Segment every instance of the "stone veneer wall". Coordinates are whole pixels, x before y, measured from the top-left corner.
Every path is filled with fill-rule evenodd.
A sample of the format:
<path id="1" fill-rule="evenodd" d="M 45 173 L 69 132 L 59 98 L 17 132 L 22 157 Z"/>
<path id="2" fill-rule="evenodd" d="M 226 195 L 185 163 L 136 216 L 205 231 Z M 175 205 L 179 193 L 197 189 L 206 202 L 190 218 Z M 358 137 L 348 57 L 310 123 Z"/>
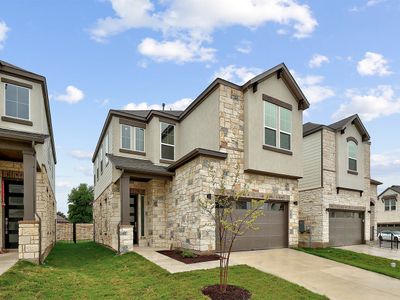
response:
<path id="1" fill-rule="evenodd" d="M 57 223 L 56 227 L 57 237 L 57 241 L 72 241 L 73 239 L 73 224 L 71 223 Z M 93 240 L 93 224 L 77 223 L 76 226 L 76 240 Z"/>
<path id="2" fill-rule="evenodd" d="M 370 145 L 367 143 L 360 144 L 364 147 L 364 168 L 365 172 L 364 177 L 364 191 L 361 198 L 360 193 L 355 191 L 340 190 L 338 195 L 336 188 L 336 145 L 335 132 L 323 129 L 323 186 L 322 188 L 305 191 L 300 191 L 300 212 L 299 216 L 301 220 L 305 220 L 305 225 L 311 227 L 311 247 L 325 247 L 329 245 L 329 213 L 326 209 L 331 205 L 354 206 L 361 206 L 365 208 L 365 216 L 364 239 L 368 242 L 370 235 L 370 217 L 369 213 L 370 189 Z M 310 237 L 308 233 L 300 234 L 299 241 L 300 246 L 310 246 Z"/>

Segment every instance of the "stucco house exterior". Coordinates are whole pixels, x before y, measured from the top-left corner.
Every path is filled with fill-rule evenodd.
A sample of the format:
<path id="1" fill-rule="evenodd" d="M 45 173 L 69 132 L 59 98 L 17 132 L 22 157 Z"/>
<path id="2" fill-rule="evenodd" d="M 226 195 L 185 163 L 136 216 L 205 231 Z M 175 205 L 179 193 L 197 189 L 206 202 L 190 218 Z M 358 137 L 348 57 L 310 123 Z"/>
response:
<path id="1" fill-rule="evenodd" d="M 1 195 L 0 220 L 0 248 L 6 251 L 19 251 L 19 259 L 25 259 L 37 263 L 44 260 L 55 242 L 56 203 L 54 194 L 55 182 L 55 169 L 56 157 L 49 102 L 45 77 L 20 68 L 0 60 L 0 173 Z"/>
<path id="2" fill-rule="evenodd" d="M 371 239 L 371 198 L 376 198 L 376 185 L 380 183 L 370 179 L 370 136 L 358 115 L 353 115 L 330 125 L 325 125 L 313 123 L 306 123 L 303 127 L 304 142 L 303 147 L 304 176 L 299 181 L 300 198 L 299 215 L 300 220 L 304 225 L 298 241 L 301 246 L 321 247 L 347 245 L 364 243 Z"/>
<path id="3" fill-rule="evenodd" d="M 242 86 L 217 78 L 183 111 L 153 110 L 144 111 L 110 110 L 93 155 L 95 200 L 93 205 L 95 240 L 120 252 L 131 251 L 134 246 L 171 247 L 181 247 L 201 251 L 215 251 L 215 226 L 199 206 L 199 199 L 212 196 L 219 192 L 211 189 L 210 166 L 219 174 L 225 173 L 231 183 L 237 166 L 240 175 L 239 185 L 249 184 L 250 193 L 236 209 L 246 209 L 250 198 L 262 199 L 268 196 L 268 202 L 264 205 L 265 217 L 259 219 L 260 230 L 247 232 L 237 240 L 235 250 L 265 249 L 298 246 L 298 205 L 299 201 L 298 180 L 302 175 L 303 134 L 302 129 L 303 111 L 309 107 L 309 103 L 284 64 L 280 64 L 250 80 Z"/>
<path id="4" fill-rule="evenodd" d="M 385 230 L 396 231 L 400 231 L 400 209 L 399 205 L 400 195 L 400 185 L 392 185 L 386 189 L 379 195 L 378 200 L 375 204 L 376 227 L 378 232 Z"/>

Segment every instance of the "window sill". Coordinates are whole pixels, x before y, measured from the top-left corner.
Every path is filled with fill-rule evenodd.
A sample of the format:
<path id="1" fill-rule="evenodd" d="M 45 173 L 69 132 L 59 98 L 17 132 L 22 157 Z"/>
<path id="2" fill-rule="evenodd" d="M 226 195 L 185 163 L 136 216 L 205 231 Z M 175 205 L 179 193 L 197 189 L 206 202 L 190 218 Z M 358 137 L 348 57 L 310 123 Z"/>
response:
<path id="1" fill-rule="evenodd" d="M 175 162 L 174 160 L 164 159 L 160 159 L 159 162 L 162 163 L 167 164 L 171 164 Z"/>
<path id="2" fill-rule="evenodd" d="M 348 170 L 347 173 L 353 175 L 358 175 L 358 172 L 356 171 Z"/>
<path id="3" fill-rule="evenodd" d="M 122 153 L 132 154 L 137 155 L 145 156 L 146 154 L 145 152 L 137 151 L 126 149 L 121 148 L 118 150 Z"/>
<path id="4" fill-rule="evenodd" d="M 6 116 L 2 116 L 1 119 L 2 121 L 14 123 L 30 126 L 33 126 L 33 122 L 28 120 L 20 119 L 12 117 Z"/>
<path id="5" fill-rule="evenodd" d="M 266 150 L 267 150 L 283 154 L 288 155 L 293 155 L 293 152 L 292 151 L 278 148 L 266 145 L 263 145 L 263 149 Z"/>

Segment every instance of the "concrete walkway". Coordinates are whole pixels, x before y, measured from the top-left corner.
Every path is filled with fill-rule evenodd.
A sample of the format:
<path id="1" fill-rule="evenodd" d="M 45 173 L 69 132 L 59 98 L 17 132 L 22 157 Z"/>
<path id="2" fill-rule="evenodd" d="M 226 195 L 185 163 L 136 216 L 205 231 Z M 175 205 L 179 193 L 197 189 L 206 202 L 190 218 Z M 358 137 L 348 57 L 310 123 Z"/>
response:
<path id="1" fill-rule="evenodd" d="M 400 299 L 400 280 L 389 277 L 329 260 L 291 249 L 276 249 L 272 250 L 253 251 L 243 252 L 236 252 L 232 254 L 232 260 L 238 264 L 245 264 L 271 274 L 275 275 L 302 286 L 310 290 L 328 297 L 331 299 L 341 299 L 339 300 L 354 299 L 372 300 L 381 299 Z"/>
<path id="2" fill-rule="evenodd" d="M 0 254 L 0 276 L 13 266 L 18 260 L 18 252 L 8 252 L 10 253 Z"/>
<path id="3" fill-rule="evenodd" d="M 351 245 L 353 246 L 348 246 L 338 247 L 336 248 L 348 250 L 352 251 L 371 255 L 400 261 L 400 249 L 391 249 L 390 247 L 380 248 L 379 246 L 361 245 Z"/>
<path id="4" fill-rule="evenodd" d="M 192 271 L 196 270 L 211 269 L 219 267 L 219 261 L 201 262 L 203 263 L 187 264 L 183 263 L 164 255 L 156 252 L 160 250 L 164 250 L 166 249 L 161 249 L 146 247 L 134 247 L 133 251 L 171 273 L 175 273 Z M 230 264 L 234 266 L 234 263 Z"/>

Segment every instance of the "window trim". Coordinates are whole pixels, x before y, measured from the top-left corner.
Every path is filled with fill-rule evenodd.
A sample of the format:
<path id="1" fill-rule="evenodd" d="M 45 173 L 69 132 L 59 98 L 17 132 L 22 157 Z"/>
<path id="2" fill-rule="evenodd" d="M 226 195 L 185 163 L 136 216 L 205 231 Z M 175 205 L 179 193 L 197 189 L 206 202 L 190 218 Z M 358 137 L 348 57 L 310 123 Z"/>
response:
<path id="1" fill-rule="evenodd" d="M 358 165 L 357 146 L 358 148 L 357 142 L 352 139 L 347 139 L 347 166 L 348 174 L 358 175 Z M 356 158 L 350 157 L 350 150 L 349 146 L 351 142 L 352 143 L 355 145 L 356 149 Z M 354 170 L 350 168 L 350 159 L 354 160 L 356 163 L 356 169 Z"/>
<path id="2" fill-rule="evenodd" d="M 103 148 L 104 144 L 101 145 L 103 146 L 101 146 L 99 151 L 100 163 L 100 173 L 102 176 L 103 172 L 103 158 L 104 152 Z"/>
<path id="3" fill-rule="evenodd" d="M 175 146 L 176 142 L 175 137 L 175 131 L 176 125 L 173 124 L 160 121 L 160 157 L 160 161 L 164 160 L 169 161 L 175 161 L 175 150 L 176 150 Z M 162 124 L 166 124 L 170 126 L 173 126 L 174 130 L 173 143 L 174 143 L 173 145 L 164 143 L 162 141 Z M 162 155 L 162 145 L 173 147 L 173 159 L 163 158 Z"/>
<path id="4" fill-rule="evenodd" d="M 15 122 L 22 121 L 28 122 L 32 122 L 31 117 L 31 88 L 30 88 L 15 84 L 6 82 L 4 82 L 4 117 L 9 118 L 12 120 L 13 120 L 14 118 Z M 28 90 L 28 119 L 18 117 L 7 115 L 6 106 L 7 101 L 6 94 L 7 90 L 6 86 L 8 85 L 12 85 L 18 88 L 20 88 Z M 32 124 L 27 123 L 23 125 L 30 125 Z"/>
<path id="5" fill-rule="evenodd" d="M 120 126 L 120 152 L 127 153 L 142 155 L 145 155 L 146 147 L 146 129 L 141 127 L 129 125 L 127 124 L 121 123 Z M 123 147 L 122 138 L 122 126 L 126 126 L 130 128 L 130 148 L 125 148 Z M 143 139 L 143 149 L 145 150 L 137 150 L 136 147 L 136 129 L 144 130 L 142 131 L 144 132 Z"/>
<path id="6" fill-rule="evenodd" d="M 294 134 L 281 130 L 280 119 L 281 121 L 280 115 L 281 109 L 285 109 L 291 112 L 291 127 L 293 130 L 293 122 L 292 113 L 293 113 L 292 109 L 279 105 L 271 101 L 269 101 L 263 98 L 263 149 L 272 151 L 284 154 L 293 155 L 293 140 L 292 135 Z M 276 129 L 269 126 L 266 126 L 266 118 L 265 114 L 266 102 L 276 106 Z M 276 137 L 276 146 L 271 146 L 273 145 L 266 144 L 265 135 L 265 128 L 275 131 Z M 280 133 L 286 134 L 290 136 L 290 149 L 281 148 L 281 144 Z M 263 97 L 265 96 L 267 95 L 263 95 Z"/>
<path id="7" fill-rule="evenodd" d="M 105 144 L 104 148 L 105 148 L 104 154 L 106 165 L 107 167 L 109 163 L 109 160 L 107 154 L 108 154 L 110 149 L 109 149 L 110 144 L 109 139 L 109 133 L 107 132 L 105 136 Z"/>
<path id="8" fill-rule="evenodd" d="M 132 129 L 131 131 L 132 126 L 124 124 L 120 124 L 120 147 L 121 149 L 130 150 L 132 149 Z M 123 133 L 122 135 L 123 129 L 122 131 L 123 126 L 125 126 L 129 127 L 129 139 L 130 139 L 129 141 L 130 147 L 128 148 L 123 147 Z"/>
<path id="9" fill-rule="evenodd" d="M 384 202 L 384 211 L 386 212 L 395 211 L 397 210 L 397 206 L 396 199 L 385 199 Z M 388 207 L 387 208 L 389 209 L 386 209 L 386 203 L 388 203 Z M 391 208 L 395 207 L 394 208 L 394 209 Z"/>
<path id="10" fill-rule="evenodd" d="M 146 134 L 146 129 L 144 128 L 133 126 L 132 126 L 134 129 L 134 148 L 129 150 L 132 150 L 139 153 L 142 153 L 144 154 L 146 150 Z M 136 148 L 136 129 L 143 130 L 143 151 Z M 138 154 L 140 155 L 142 154 Z"/>

